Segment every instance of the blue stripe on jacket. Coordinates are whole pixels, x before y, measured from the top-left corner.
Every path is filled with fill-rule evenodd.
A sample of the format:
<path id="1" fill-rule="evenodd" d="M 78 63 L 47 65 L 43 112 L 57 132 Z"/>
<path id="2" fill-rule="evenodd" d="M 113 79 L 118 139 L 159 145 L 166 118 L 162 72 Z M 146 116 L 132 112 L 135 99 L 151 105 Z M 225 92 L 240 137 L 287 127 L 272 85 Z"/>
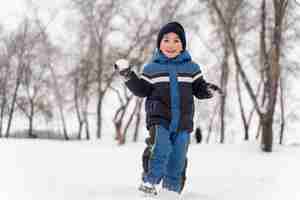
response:
<path id="1" fill-rule="evenodd" d="M 177 77 L 176 68 L 175 66 L 169 66 L 169 70 L 170 86 L 171 104 L 171 111 L 172 119 L 169 127 L 169 131 L 171 132 L 175 132 L 177 131 L 180 117 L 180 103 L 178 83 Z"/>

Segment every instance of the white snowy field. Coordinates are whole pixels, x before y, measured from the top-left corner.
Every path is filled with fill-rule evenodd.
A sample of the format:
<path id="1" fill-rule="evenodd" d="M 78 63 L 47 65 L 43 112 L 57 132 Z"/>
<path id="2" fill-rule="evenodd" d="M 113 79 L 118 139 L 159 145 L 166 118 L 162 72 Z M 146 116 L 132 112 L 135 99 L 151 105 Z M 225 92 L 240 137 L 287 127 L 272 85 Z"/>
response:
<path id="1" fill-rule="evenodd" d="M 0 156 L 1 160 L 0 171 L 0 200 L 7 200 L 120 200 L 136 200 L 141 198 L 136 188 L 140 182 L 141 166 L 141 155 L 144 147 L 142 143 L 119 146 L 94 141 L 88 142 L 69 142 L 38 140 L 5 140 L 0 140 Z M 300 146 L 277 146 L 272 154 L 262 153 L 256 144 L 246 143 L 237 145 L 221 145 L 191 144 L 189 152 L 189 163 L 187 184 L 182 196 L 186 200 L 290 200 L 300 200 L 300 194 L 299 184 L 300 178 Z"/>

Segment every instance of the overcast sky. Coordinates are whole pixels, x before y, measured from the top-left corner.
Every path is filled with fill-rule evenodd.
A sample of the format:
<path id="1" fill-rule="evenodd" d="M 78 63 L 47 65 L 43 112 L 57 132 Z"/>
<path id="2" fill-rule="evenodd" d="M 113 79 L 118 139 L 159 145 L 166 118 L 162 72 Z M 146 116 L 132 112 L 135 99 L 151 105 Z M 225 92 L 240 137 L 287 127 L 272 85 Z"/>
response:
<path id="1" fill-rule="evenodd" d="M 45 25 L 47 23 L 48 30 L 51 34 L 52 39 L 59 41 L 67 37 L 65 26 L 66 12 L 66 4 L 67 0 L 1 0 L 0 13 L 0 24 L 4 26 L 4 29 L 10 29 L 16 27 L 21 20 L 24 19 L 24 16 L 30 16 L 33 12 L 29 8 L 25 2 L 31 1 L 38 7 L 39 13 L 39 18 L 43 20 Z"/>
<path id="2" fill-rule="evenodd" d="M 4 25 L 5 27 L 9 26 L 13 26 L 25 16 L 29 16 L 28 8 L 26 5 L 26 1 L 31 1 L 29 0 L 1 0 L 0 15 L 0 23 Z M 34 4 L 38 6 L 40 11 L 40 16 L 45 20 L 50 19 L 49 13 L 53 13 L 58 10 L 59 16 L 62 9 L 58 8 L 63 8 L 65 0 L 31 0 Z"/>
<path id="3" fill-rule="evenodd" d="M 18 19 L 23 15 L 25 9 L 24 6 L 24 0 L 1 0 L 0 13 L 0 23 L 6 25 L 13 25 L 16 21 Z"/>

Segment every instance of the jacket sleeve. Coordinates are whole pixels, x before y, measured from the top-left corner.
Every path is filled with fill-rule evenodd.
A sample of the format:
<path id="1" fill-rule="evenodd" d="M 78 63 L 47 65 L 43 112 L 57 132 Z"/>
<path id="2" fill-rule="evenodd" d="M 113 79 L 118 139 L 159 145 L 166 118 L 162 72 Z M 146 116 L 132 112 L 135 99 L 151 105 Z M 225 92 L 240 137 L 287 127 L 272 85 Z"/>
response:
<path id="1" fill-rule="evenodd" d="M 199 67 L 198 69 L 193 75 L 193 85 L 192 83 L 193 90 L 193 94 L 196 98 L 201 99 L 207 99 L 212 97 L 212 94 L 208 87 L 208 84 L 203 77 L 202 73 Z"/>
<path id="2" fill-rule="evenodd" d="M 131 71 L 129 75 L 128 79 L 125 83 L 128 89 L 135 95 L 139 97 L 146 97 L 151 95 L 153 88 L 153 86 L 150 80 L 147 79 L 144 74 L 144 72 L 140 79 L 135 72 Z"/>

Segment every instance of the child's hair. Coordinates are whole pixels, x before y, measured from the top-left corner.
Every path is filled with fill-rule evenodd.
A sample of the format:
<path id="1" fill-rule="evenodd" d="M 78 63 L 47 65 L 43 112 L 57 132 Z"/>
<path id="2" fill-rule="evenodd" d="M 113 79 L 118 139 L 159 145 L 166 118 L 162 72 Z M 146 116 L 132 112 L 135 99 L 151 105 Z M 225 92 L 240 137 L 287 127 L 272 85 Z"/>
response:
<path id="1" fill-rule="evenodd" d="M 164 35 L 171 32 L 176 33 L 179 37 L 182 43 L 183 51 L 185 50 L 186 46 L 186 39 L 185 32 L 183 27 L 180 23 L 176 22 L 170 22 L 162 27 L 158 35 L 157 40 L 157 49 L 160 49 L 160 44 L 163 37 L 163 35 Z"/>

